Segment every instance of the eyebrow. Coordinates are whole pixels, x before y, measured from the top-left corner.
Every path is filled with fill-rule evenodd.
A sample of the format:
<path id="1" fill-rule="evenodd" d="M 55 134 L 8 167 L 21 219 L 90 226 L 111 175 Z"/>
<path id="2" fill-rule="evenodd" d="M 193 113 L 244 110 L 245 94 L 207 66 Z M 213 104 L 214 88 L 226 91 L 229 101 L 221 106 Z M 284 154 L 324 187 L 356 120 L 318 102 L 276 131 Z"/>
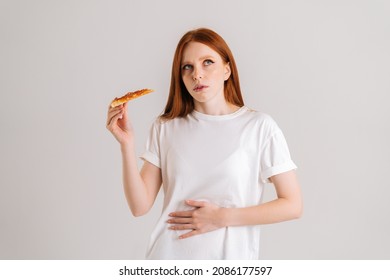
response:
<path id="1" fill-rule="evenodd" d="M 207 59 L 216 59 L 211 55 L 205 55 L 207 56 L 203 56 L 198 59 L 201 61 Z M 186 61 L 182 61 L 181 65 L 185 65 L 190 63 Z"/>

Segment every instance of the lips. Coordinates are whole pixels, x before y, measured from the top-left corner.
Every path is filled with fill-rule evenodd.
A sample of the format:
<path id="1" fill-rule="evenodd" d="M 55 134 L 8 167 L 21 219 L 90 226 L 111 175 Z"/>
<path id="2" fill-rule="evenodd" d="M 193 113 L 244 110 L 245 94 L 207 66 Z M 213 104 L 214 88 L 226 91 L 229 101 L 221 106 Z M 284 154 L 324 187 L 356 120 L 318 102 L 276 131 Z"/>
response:
<path id="1" fill-rule="evenodd" d="M 208 86 L 200 84 L 199 84 L 192 89 L 196 92 L 197 92 L 202 90 L 208 87 Z"/>

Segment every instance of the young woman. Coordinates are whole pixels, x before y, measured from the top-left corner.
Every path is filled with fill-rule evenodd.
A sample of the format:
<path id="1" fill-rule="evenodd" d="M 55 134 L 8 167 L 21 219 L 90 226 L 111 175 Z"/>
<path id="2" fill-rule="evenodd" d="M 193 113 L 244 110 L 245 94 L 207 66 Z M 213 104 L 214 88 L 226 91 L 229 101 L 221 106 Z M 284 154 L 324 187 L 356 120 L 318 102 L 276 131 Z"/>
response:
<path id="1" fill-rule="evenodd" d="M 164 193 L 163 211 L 152 234 L 147 253 L 147 259 L 259 259 L 259 243 L 260 225 L 280 222 L 300 217 L 302 210 L 300 188 L 294 171 L 296 167 L 291 158 L 283 133 L 270 116 L 250 109 L 245 106 L 242 98 L 236 66 L 232 53 L 223 39 L 212 30 L 202 28 L 187 32 L 179 42 L 174 56 L 170 90 L 165 111 L 152 125 L 145 153 L 141 156 L 145 162 L 139 173 L 134 145 L 134 132 L 127 115 L 127 104 L 108 110 L 107 127 L 120 143 L 123 161 L 123 184 L 126 197 L 133 215 L 138 216 L 146 214 L 153 204 L 162 184 Z M 278 197 L 271 202 L 261 203 L 263 188 L 266 183 L 273 183 Z"/>

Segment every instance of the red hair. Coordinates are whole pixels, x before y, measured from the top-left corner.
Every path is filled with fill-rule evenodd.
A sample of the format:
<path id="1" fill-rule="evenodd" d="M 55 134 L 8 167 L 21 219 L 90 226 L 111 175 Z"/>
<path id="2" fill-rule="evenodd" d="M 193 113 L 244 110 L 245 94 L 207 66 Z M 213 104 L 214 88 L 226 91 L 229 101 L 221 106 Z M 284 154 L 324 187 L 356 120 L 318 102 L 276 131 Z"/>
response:
<path id="1" fill-rule="evenodd" d="M 187 90 L 183 82 L 181 75 L 181 62 L 184 50 L 189 42 L 198 42 L 206 45 L 211 48 L 219 54 L 224 62 L 229 64 L 231 72 L 230 77 L 225 81 L 224 88 L 224 92 L 225 100 L 230 103 L 240 107 L 244 106 L 243 98 L 242 98 L 237 67 L 232 52 L 222 37 L 212 30 L 205 28 L 200 28 L 188 32 L 182 37 L 177 46 L 174 56 L 172 67 L 170 90 L 167 103 L 164 112 L 161 116 L 164 119 L 172 119 L 178 117 L 185 117 L 194 110 L 194 104 L 193 99 Z"/>

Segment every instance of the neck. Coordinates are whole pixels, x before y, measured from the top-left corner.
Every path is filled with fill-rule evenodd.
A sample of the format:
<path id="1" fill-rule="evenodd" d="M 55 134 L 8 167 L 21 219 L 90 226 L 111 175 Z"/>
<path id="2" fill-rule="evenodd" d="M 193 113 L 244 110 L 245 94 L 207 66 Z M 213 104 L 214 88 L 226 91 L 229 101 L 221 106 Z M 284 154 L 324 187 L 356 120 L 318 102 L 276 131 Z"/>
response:
<path id="1" fill-rule="evenodd" d="M 195 102 L 195 110 L 201 113 L 209 115 L 225 115 L 233 113 L 239 109 L 239 107 L 226 101 L 222 102 L 220 102 L 217 104 L 203 103 Z"/>

